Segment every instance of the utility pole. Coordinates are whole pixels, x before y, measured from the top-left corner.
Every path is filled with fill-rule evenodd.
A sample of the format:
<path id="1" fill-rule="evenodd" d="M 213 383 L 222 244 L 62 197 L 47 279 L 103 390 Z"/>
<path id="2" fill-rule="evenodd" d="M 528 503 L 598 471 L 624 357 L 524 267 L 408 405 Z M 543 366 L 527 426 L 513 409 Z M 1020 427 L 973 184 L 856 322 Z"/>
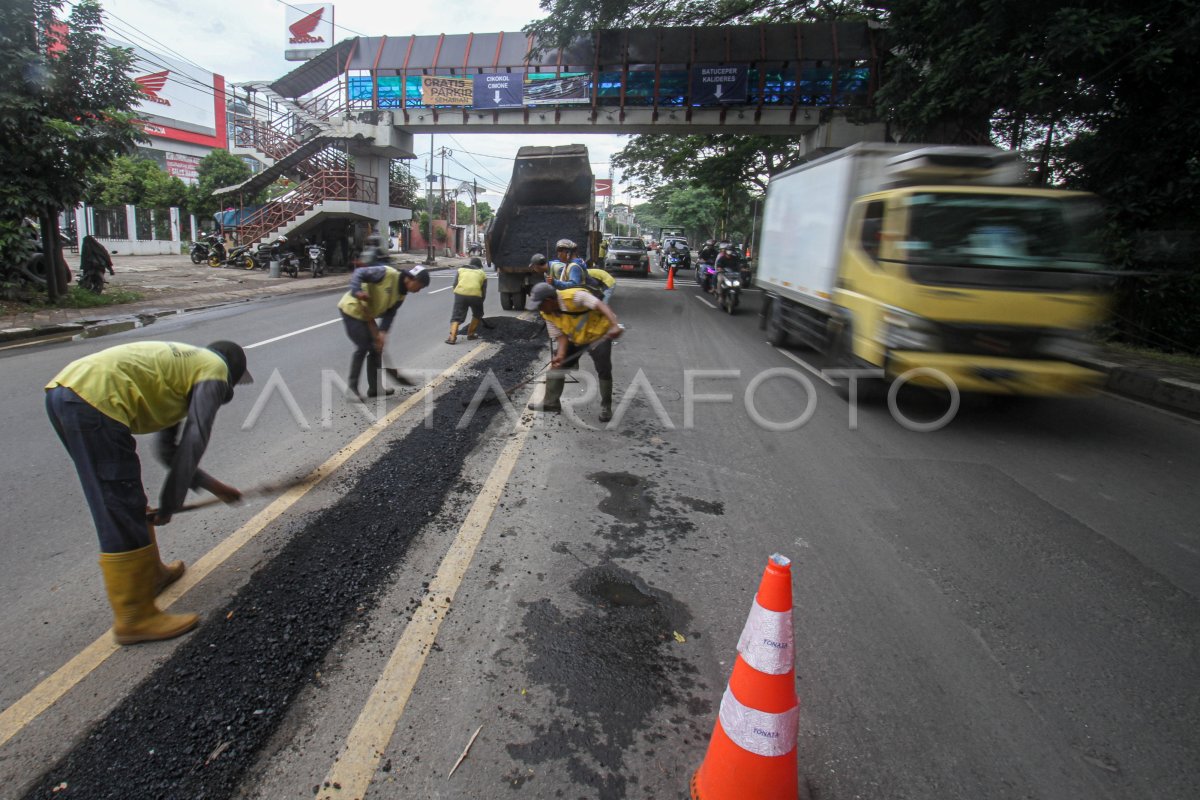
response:
<path id="1" fill-rule="evenodd" d="M 440 178 L 440 186 L 441 204 L 443 215 L 446 219 L 448 225 L 451 218 L 447 212 L 446 201 L 445 170 L 445 159 L 447 155 L 452 155 L 453 151 L 443 147 L 439 149 L 439 154 L 441 159 Z M 431 240 L 432 238 L 432 218 L 431 220 Z"/>
<path id="2" fill-rule="evenodd" d="M 472 185 L 472 244 L 478 244 L 478 240 L 477 201 L 477 196 L 478 190 L 477 185 L 477 181 L 473 176 Z"/>
<path id="3" fill-rule="evenodd" d="M 436 258 L 433 243 L 433 221 L 432 174 L 432 166 L 434 147 L 434 138 L 431 133 L 430 146 L 430 157 L 427 163 L 426 177 L 427 193 L 427 211 L 428 221 L 427 230 L 425 231 L 427 248 L 427 264 L 432 265 L 436 263 Z"/>

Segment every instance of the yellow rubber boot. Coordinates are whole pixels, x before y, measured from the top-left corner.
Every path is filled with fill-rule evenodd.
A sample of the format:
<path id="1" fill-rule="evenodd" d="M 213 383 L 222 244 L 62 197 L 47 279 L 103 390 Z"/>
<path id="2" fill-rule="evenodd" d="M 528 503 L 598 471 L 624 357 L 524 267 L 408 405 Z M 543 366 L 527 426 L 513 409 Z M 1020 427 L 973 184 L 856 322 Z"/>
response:
<path id="1" fill-rule="evenodd" d="M 472 319 L 468 326 L 467 333 L 467 340 L 473 340 L 477 339 L 477 331 L 481 321 L 477 318 L 472 318 Z"/>
<path id="2" fill-rule="evenodd" d="M 156 530 L 154 525 L 148 522 L 148 529 L 151 545 L 154 549 L 154 553 L 157 564 L 157 574 L 155 595 L 160 594 L 165 588 L 179 579 L 184 573 L 186 569 L 185 563 L 180 559 L 167 564 L 162 561 L 156 538 Z"/>
<path id="3" fill-rule="evenodd" d="M 452 322 L 451 324 L 449 337 L 445 340 L 447 344 L 455 344 L 457 339 L 457 335 L 460 323 L 456 322 Z"/>
<path id="4" fill-rule="evenodd" d="M 158 609 L 154 601 L 160 564 L 156 546 L 151 545 L 137 550 L 121 553 L 101 553 L 100 563 L 108 596 L 114 615 L 113 633 L 116 641 L 123 645 L 174 638 L 192 629 L 198 622 L 197 614 L 166 614 Z"/>

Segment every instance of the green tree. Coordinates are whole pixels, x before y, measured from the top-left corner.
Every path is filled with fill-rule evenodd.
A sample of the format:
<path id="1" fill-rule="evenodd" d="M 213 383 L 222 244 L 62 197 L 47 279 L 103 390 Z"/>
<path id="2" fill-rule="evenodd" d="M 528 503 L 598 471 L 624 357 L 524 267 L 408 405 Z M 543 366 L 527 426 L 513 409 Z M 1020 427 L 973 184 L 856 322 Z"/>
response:
<path id="1" fill-rule="evenodd" d="M 173 206 L 187 208 L 191 193 L 181 180 L 164 172 L 154 160 L 129 156 L 119 156 L 101 173 L 94 176 L 85 196 L 86 201 L 95 205 L 109 206 L 129 204 L 150 208 L 165 208 Z"/>
<path id="2" fill-rule="evenodd" d="M 213 192 L 217 189 L 239 184 L 251 177 L 252 172 L 249 166 L 240 158 L 224 150 L 215 150 L 201 159 L 197 167 L 197 185 L 191 188 L 191 199 L 188 206 L 194 214 L 208 216 L 226 207 L 230 201 L 229 196 L 214 196 Z M 243 202 L 250 203 L 258 202 L 261 198 L 261 194 L 249 198 L 242 198 Z"/>
<path id="3" fill-rule="evenodd" d="M 57 34 L 63 0 L 3 0 L 0 4 L 0 140 L 0 264 L 19 259 L 25 245 L 19 241 L 21 219 L 34 215 L 42 220 L 43 252 L 59 254 L 58 211 L 76 206 L 86 194 L 88 178 L 115 157 L 131 150 L 140 137 L 132 111 L 141 94 L 129 73 L 134 59 L 130 50 L 108 46 L 102 35 L 102 11 L 96 0 L 82 0 L 72 8 L 66 20 L 65 36 Z M 57 299 L 59 270 L 48 269 L 50 299 Z"/>
<path id="4" fill-rule="evenodd" d="M 407 162 L 399 160 L 392 160 L 390 164 L 391 199 L 394 204 L 398 202 L 399 206 L 412 209 L 421 204 L 422 200 L 418 195 L 420 185 L 416 177 L 412 174 Z"/>

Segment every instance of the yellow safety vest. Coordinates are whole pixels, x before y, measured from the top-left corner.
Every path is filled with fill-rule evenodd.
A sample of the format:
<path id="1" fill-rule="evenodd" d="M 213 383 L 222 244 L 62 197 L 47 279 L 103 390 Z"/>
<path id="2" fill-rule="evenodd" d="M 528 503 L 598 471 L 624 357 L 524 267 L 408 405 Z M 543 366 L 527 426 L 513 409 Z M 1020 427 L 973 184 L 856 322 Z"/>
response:
<path id="1" fill-rule="evenodd" d="M 484 287 L 487 277 L 485 271 L 475 268 L 463 267 L 458 270 L 457 283 L 454 289 L 454 294 L 471 297 L 482 297 Z"/>
<path id="2" fill-rule="evenodd" d="M 229 381 L 229 372 L 225 361 L 216 352 L 190 345 L 161 342 L 136 342 L 112 347 L 71 362 L 44 388 L 67 387 L 103 414 L 129 427 L 133 434 L 155 433 L 181 421 L 187 416 L 190 391 L 197 383 L 207 380 Z"/>
<path id="3" fill-rule="evenodd" d="M 549 313 L 542 311 L 541 316 L 564 333 L 572 344 L 579 346 L 591 344 L 606 335 L 611 326 L 609 320 L 602 314 L 589 310 L 574 299 L 579 292 L 587 293 L 587 289 L 579 287 L 558 291 L 561 311 Z"/>
<path id="4" fill-rule="evenodd" d="M 615 286 L 616 280 L 608 271 L 600 269 L 588 269 L 587 271 L 590 276 L 598 281 L 608 288 L 612 288 Z"/>
<path id="5" fill-rule="evenodd" d="M 338 308 L 350 317 L 364 321 L 373 320 L 383 315 L 387 310 L 404 301 L 406 294 L 401 292 L 400 283 L 402 277 L 401 272 L 391 267 L 387 267 L 385 277 L 377 283 L 369 283 L 364 281 L 361 285 L 368 296 L 365 304 L 348 291 L 340 300 Z"/>

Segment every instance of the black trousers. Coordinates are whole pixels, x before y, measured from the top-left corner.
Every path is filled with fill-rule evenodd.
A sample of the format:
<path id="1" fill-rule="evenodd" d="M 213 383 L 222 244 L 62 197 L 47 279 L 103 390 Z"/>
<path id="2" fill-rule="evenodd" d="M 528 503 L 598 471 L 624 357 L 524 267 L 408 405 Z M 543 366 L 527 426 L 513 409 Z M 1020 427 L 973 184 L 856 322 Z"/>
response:
<path id="1" fill-rule="evenodd" d="M 596 370 L 599 380 L 612 380 L 612 339 L 607 338 L 590 351 L 590 355 Z M 586 350 L 588 345 L 576 345 L 568 340 L 568 344 L 566 357 L 570 358 L 582 350 Z M 578 368 L 583 357 L 579 357 L 562 369 L 573 370 Z"/>
<path id="2" fill-rule="evenodd" d="M 368 391 L 373 393 L 377 392 L 379 375 L 382 364 L 380 355 L 376 347 L 367 322 L 352 317 L 342 312 L 343 323 L 348 336 L 355 347 L 352 357 L 348 379 L 349 388 L 357 392 L 364 359 L 367 366 L 367 375 Z"/>
<path id="3" fill-rule="evenodd" d="M 46 391 L 45 403 L 50 422 L 73 460 L 97 531 L 101 553 L 122 553 L 146 547 L 151 543 L 146 515 L 147 505 L 135 440 L 129 428 L 97 410 L 68 388 L 59 386 Z"/>
<path id="4" fill-rule="evenodd" d="M 484 316 L 483 307 L 483 297 L 464 296 L 455 294 L 452 311 L 451 322 L 463 323 L 466 319 L 467 311 L 470 310 L 472 315 L 473 320 L 477 319 L 482 320 Z"/>

